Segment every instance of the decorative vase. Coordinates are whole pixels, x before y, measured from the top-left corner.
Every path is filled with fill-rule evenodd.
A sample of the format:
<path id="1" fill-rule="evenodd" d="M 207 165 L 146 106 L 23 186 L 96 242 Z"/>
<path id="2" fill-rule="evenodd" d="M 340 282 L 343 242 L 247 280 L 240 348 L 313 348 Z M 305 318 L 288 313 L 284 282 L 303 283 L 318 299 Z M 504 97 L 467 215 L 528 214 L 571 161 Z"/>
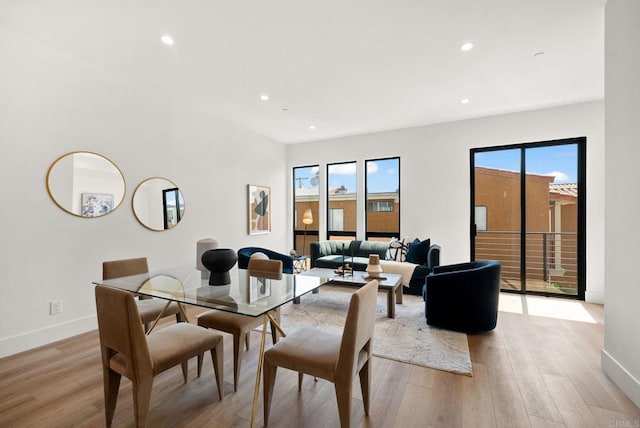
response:
<path id="1" fill-rule="evenodd" d="M 231 249 L 211 249 L 204 252 L 201 257 L 201 262 L 211 273 L 209 280 L 209 285 L 226 285 L 231 283 L 229 271 L 235 264 L 237 261 L 237 255 L 235 251 Z"/>
<path id="2" fill-rule="evenodd" d="M 197 241 L 196 254 L 196 267 L 201 273 L 201 279 L 210 280 L 210 272 L 202 263 L 202 256 L 205 251 L 212 249 L 217 249 L 219 245 L 215 239 L 205 238 Z"/>
<path id="3" fill-rule="evenodd" d="M 375 254 L 373 254 L 369 256 L 369 263 L 366 270 L 369 276 L 373 278 L 378 278 L 381 276 L 382 272 L 382 268 L 380 264 L 380 260 L 379 255 Z"/>

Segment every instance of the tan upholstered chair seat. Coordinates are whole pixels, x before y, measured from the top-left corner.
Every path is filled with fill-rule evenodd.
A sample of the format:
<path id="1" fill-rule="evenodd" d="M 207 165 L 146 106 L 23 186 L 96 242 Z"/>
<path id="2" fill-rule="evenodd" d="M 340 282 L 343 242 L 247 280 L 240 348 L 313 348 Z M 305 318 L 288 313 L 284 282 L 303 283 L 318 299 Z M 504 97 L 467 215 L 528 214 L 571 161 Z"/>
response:
<path id="1" fill-rule="evenodd" d="M 156 331 L 147 337 L 147 344 L 152 360 L 152 368 L 154 376 L 183 362 L 185 358 L 190 358 L 198 356 L 217 346 L 224 339 L 221 335 L 213 334 L 205 329 L 186 323 L 177 323 Z M 110 358 L 110 367 L 115 371 L 123 375 L 128 375 L 125 356 L 119 353 Z"/>
<path id="2" fill-rule="evenodd" d="M 250 330 L 259 326 L 262 324 L 262 317 L 250 317 L 233 313 L 224 312 L 224 311 L 213 310 L 204 313 L 198 316 L 198 325 L 207 327 L 214 324 L 216 325 L 215 329 L 227 332 L 231 334 L 239 334 L 244 330 Z"/>
<path id="3" fill-rule="evenodd" d="M 285 340 L 280 342 L 279 346 L 269 352 L 269 361 L 274 365 L 329 380 L 333 380 L 336 365 L 341 343 L 341 336 L 317 330 L 317 329 L 306 327 L 288 335 Z"/>

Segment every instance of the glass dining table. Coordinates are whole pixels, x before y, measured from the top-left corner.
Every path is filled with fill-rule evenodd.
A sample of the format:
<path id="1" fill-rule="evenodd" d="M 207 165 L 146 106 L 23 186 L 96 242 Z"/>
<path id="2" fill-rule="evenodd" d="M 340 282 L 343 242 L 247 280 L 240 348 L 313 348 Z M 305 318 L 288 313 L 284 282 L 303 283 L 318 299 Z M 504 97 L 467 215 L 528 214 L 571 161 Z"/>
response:
<path id="1" fill-rule="evenodd" d="M 93 284 L 106 286 L 132 292 L 137 294 L 166 300 L 168 305 L 172 302 L 177 302 L 185 318 L 189 322 L 186 312 L 183 305 L 187 304 L 239 314 L 246 316 L 263 318 L 260 348 L 251 418 L 251 427 L 253 427 L 258 397 L 268 321 L 272 322 L 284 337 L 285 333 L 269 312 L 316 289 L 327 282 L 327 278 L 286 274 L 272 278 L 250 275 L 248 270 L 235 268 L 230 271 L 231 284 L 219 286 L 210 286 L 207 279 L 201 279 L 201 272 L 194 266 L 182 266 L 147 273 L 104 280 L 93 281 Z M 161 316 L 153 323 L 151 330 L 154 328 Z"/>

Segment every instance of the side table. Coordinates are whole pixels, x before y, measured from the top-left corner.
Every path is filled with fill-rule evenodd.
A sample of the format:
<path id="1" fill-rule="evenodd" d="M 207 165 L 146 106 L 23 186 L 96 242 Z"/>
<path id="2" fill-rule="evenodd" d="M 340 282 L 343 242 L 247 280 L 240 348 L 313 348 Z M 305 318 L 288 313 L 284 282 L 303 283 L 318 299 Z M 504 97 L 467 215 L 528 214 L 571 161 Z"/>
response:
<path id="1" fill-rule="evenodd" d="M 302 255 L 293 257 L 293 266 L 294 274 L 299 274 L 303 272 L 307 271 L 307 261 L 310 256 Z M 293 299 L 293 304 L 299 304 L 300 302 L 299 296 Z M 317 290 L 313 290 L 313 293 L 317 293 Z"/>
<path id="2" fill-rule="evenodd" d="M 307 271 L 307 261 L 309 258 L 309 256 L 301 255 L 303 256 L 299 256 L 293 257 L 293 260 L 294 274 L 300 273 L 306 271 Z"/>

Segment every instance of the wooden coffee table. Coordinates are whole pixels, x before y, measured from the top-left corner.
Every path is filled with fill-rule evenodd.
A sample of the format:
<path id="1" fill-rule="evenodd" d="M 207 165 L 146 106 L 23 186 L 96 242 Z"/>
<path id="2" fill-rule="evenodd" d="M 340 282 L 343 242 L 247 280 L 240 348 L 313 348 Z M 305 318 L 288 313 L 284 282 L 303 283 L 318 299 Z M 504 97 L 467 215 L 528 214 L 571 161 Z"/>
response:
<path id="1" fill-rule="evenodd" d="M 347 285 L 345 286 L 361 287 L 373 279 L 368 278 L 368 272 L 354 271 L 352 275 L 343 276 L 335 273 L 333 269 L 321 268 L 313 268 L 308 271 L 300 273 L 300 275 L 322 277 L 327 279 L 325 284 Z M 378 289 L 387 292 L 387 316 L 390 318 L 395 318 L 395 304 L 403 304 L 403 298 L 402 275 L 382 272 L 382 278 L 378 279 Z"/>

